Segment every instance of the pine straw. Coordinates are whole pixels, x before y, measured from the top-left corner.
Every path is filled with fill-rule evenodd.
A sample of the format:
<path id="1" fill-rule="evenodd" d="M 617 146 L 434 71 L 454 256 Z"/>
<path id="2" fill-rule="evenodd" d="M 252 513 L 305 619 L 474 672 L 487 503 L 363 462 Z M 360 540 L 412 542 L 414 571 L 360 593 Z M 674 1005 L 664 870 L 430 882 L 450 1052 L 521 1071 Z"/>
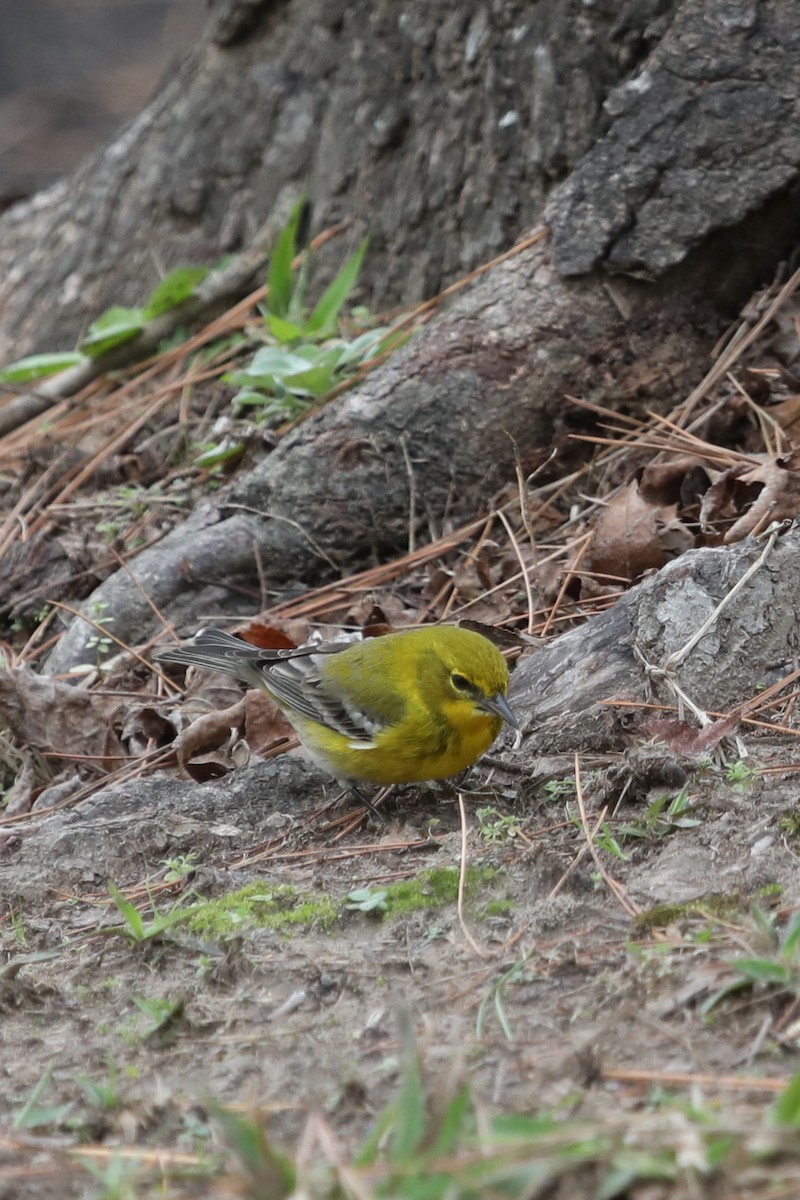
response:
<path id="1" fill-rule="evenodd" d="M 595 514 L 612 498 L 632 470 L 654 460 L 690 454 L 716 472 L 755 461 L 750 453 L 706 440 L 701 434 L 728 400 L 723 389 L 747 396 L 741 383 L 731 373 L 747 349 L 757 359 L 756 331 L 761 335 L 800 283 L 800 270 L 778 293 L 754 330 L 735 332 L 714 367 L 690 397 L 666 416 L 650 413 L 642 420 L 570 396 L 571 403 L 595 415 L 605 433 L 574 435 L 575 440 L 595 446 L 591 459 L 565 477 L 539 481 L 553 457 L 526 478 L 518 467 L 516 485 L 489 511 L 414 548 L 413 519 L 409 520 L 409 552 L 277 604 L 260 616 L 265 623 L 276 625 L 295 620 L 330 623 L 345 622 L 353 609 L 385 595 L 398 596 L 418 620 L 469 620 L 477 606 L 483 619 L 533 637 L 552 637 L 614 604 L 625 584 L 611 575 L 599 576 L 583 568 Z M 203 440 L 216 402 L 204 400 L 199 414 L 192 413 L 194 392 L 218 381 L 243 351 L 226 343 L 201 364 L 197 353 L 234 334 L 246 336 L 266 291 L 260 287 L 184 342 L 109 380 L 96 380 L 76 396 L 60 402 L 49 411 L 45 430 L 40 417 L 0 439 L 0 467 L 14 475 L 27 461 L 48 456 L 53 445 L 81 452 L 65 467 L 60 454 L 11 504 L 0 527 L 0 553 L 81 515 L 92 479 L 145 430 L 161 423 L 158 437 L 188 443 Z M 36 814 L 37 821 L 55 810 L 75 805 L 101 787 L 149 774 L 169 761 L 169 752 L 153 751 L 89 783 L 69 799 Z M 409 328 L 428 318 L 445 298 L 500 262 L 519 253 L 543 236 L 541 231 L 403 316 Z M 738 719 L 796 736 L 795 729 L 755 719 L 787 701 L 783 691 L 798 673 L 739 707 Z M 226 864 L 235 867 L 279 859 L 322 858 L 330 851 L 285 850 L 288 835 L 282 835 Z M 500 565 L 500 580 L 467 597 L 460 594 L 458 574 L 473 567 L 478 576 L 489 542 Z M 747 398 L 764 454 L 784 447 L 786 436 L 768 412 Z M 132 520 L 120 537 L 130 556 L 162 536 L 150 516 Z M 53 640 L 48 634 L 51 612 L 18 653 L 17 661 L 36 663 Z M 327 825 L 338 843 L 351 837 L 365 814 L 360 808 Z M 166 485 L 179 475 L 201 494 L 206 473 L 182 466 L 166 475 Z M 132 888 L 128 895 L 142 903 L 164 885 L 150 879 L 145 890 Z M 97 627 L 137 661 L 147 662 L 140 651 L 120 643 L 106 627 Z M 152 666 L 151 700 L 162 694 L 165 678 Z M 577 599 L 571 595 L 572 585 L 592 579 L 593 593 Z M 341 851 L 348 856 L 385 849 L 372 844 Z M 12 827 L 30 817 L 0 817 L 0 827 Z M 588 852 L 593 852 L 593 835 L 584 818 Z M 110 558 L 125 568 L 125 553 L 109 552 Z M 311 828 L 325 809 L 310 815 L 302 828 Z M 441 580 L 430 596 L 426 590 L 434 579 Z M 413 849 L 423 843 L 409 841 L 402 848 Z M 288 422 L 276 435 L 281 436 L 293 426 Z M 281 744 L 269 756 L 290 748 Z"/>

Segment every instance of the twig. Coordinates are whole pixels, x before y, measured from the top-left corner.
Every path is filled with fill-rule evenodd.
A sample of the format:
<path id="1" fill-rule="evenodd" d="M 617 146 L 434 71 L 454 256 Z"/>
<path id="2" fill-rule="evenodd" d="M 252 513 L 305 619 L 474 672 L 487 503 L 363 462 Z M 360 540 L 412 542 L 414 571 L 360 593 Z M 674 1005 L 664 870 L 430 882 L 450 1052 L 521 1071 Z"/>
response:
<path id="1" fill-rule="evenodd" d="M 602 877 L 625 911 L 633 918 L 642 910 L 628 896 L 623 886 L 609 874 L 601 860 L 594 843 L 595 833 L 590 831 L 585 809 L 580 772 L 580 758 L 576 752 L 574 763 L 574 770 L 577 800 L 582 823 L 587 840 L 589 851 Z M 604 818 L 607 810 L 605 807 L 600 815 Z"/>
<path id="2" fill-rule="evenodd" d="M 577 541 L 577 546 L 571 562 L 564 574 L 558 594 L 540 631 L 540 636 L 546 636 L 552 625 L 571 579 L 580 565 L 588 549 L 593 533 L 589 532 Z"/>
<path id="3" fill-rule="evenodd" d="M 756 1091 L 779 1093 L 786 1089 L 790 1077 L 781 1078 L 761 1077 L 752 1078 L 734 1075 L 624 1068 L 601 1068 L 600 1073 L 603 1078 L 620 1082 L 708 1087 L 736 1091 Z"/>
<path id="4" fill-rule="evenodd" d="M 764 565 L 784 524 L 780 522 L 771 529 L 762 553 L 726 594 L 709 616 L 681 648 L 671 653 L 661 666 L 647 661 L 639 647 L 634 644 L 633 651 L 649 678 L 660 680 L 675 694 L 679 701 L 679 707 L 684 706 L 691 712 L 702 728 L 713 723 L 708 714 L 693 702 L 677 682 L 674 675 L 675 671 L 718 619 L 721 613 L 755 573 Z M 745 758 L 746 752 L 740 745 L 740 754 Z"/>
<path id="5" fill-rule="evenodd" d="M 760 556 L 746 571 L 720 602 L 707 619 L 685 644 L 684 646 L 670 654 L 666 660 L 662 669 L 667 672 L 677 667 L 698 643 L 708 630 L 717 620 L 721 613 L 755 573 L 763 566 L 774 546 L 782 526 L 775 526 L 770 532 L 766 543 Z"/>
<path id="6" fill-rule="evenodd" d="M 685 403 L 675 411 L 675 419 L 683 425 L 699 403 L 715 384 L 723 378 L 748 347 L 754 343 L 785 302 L 800 285 L 800 268 L 797 269 L 779 292 L 776 297 L 749 332 L 740 337 L 736 336 L 691 394 Z"/>
<path id="7" fill-rule="evenodd" d="M 548 894 L 547 899 L 555 897 L 588 852 L 591 839 L 587 839 L 587 841 L 573 858 L 569 866 Z M 607 814 L 607 807 L 603 807 L 591 834 L 592 839 L 599 830 Z M 573 822 L 563 822 L 546 828 L 547 830 L 560 828 L 571 825 Z"/>
<path id="8" fill-rule="evenodd" d="M 416 480 L 408 449 L 407 441 L 405 435 L 400 435 L 399 442 L 408 478 L 409 496 L 408 541 L 408 553 L 412 555 L 416 547 Z"/>
<path id="9" fill-rule="evenodd" d="M 461 827 L 461 845 L 460 868 L 458 888 L 457 910 L 459 923 L 467 941 L 477 956 L 481 958 L 487 957 L 487 952 L 479 946 L 468 929 L 464 918 L 463 907 L 467 862 L 467 827 L 465 807 L 463 793 L 459 791 L 458 798 Z"/>
<path id="10" fill-rule="evenodd" d="M 532 636 L 534 621 L 534 608 L 533 597 L 528 569 L 523 559 L 520 547 L 506 514 L 500 509 L 497 514 L 505 529 L 520 566 L 527 603 L 527 633 Z"/>

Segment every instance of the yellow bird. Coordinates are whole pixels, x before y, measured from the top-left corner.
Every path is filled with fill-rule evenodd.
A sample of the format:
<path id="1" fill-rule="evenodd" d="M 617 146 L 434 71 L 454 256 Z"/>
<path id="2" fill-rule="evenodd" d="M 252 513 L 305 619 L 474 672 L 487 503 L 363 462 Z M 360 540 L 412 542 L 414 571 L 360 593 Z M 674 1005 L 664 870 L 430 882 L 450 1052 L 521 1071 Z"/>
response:
<path id="1" fill-rule="evenodd" d="M 508 666 L 498 649 L 482 635 L 450 625 L 417 628 L 354 643 L 335 642 L 286 650 L 262 650 L 215 628 L 201 630 L 190 643 L 158 653 L 159 661 L 195 665 L 229 673 L 249 685 L 264 688 L 284 712 L 311 758 L 340 781 L 381 785 L 442 779 L 464 770 L 491 746 L 505 721 L 519 731 L 519 724 L 507 700 Z"/>

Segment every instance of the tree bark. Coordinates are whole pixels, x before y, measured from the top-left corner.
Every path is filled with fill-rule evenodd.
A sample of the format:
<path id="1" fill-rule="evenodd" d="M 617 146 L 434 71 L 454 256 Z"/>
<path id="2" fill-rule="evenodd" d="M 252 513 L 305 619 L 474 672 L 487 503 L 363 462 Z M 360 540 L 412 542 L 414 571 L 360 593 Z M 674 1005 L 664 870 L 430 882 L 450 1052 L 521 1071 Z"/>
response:
<path id="1" fill-rule="evenodd" d="M 620 280 L 611 292 L 599 279 L 590 286 L 561 281 L 551 269 L 547 247 L 534 246 L 490 273 L 362 385 L 299 426 L 254 471 L 196 511 L 188 521 L 93 592 L 91 609 L 113 619 L 112 631 L 126 642 L 143 638 L 160 628 L 148 599 L 185 632 L 193 630 L 202 611 L 243 610 L 236 584 L 253 577 L 255 561 L 262 562 L 271 588 L 302 577 L 317 581 L 391 555 L 407 543 L 413 507 L 419 528 L 469 517 L 514 471 L 515 465 L 555 439 L 574 456 L 565 434 L 585 421 L 583 413 L 563 398 L 571 390 L 599 404 L 635 407 L 641 394 L 656 405 L 677 401 L 700 371 L 707 348 L 703 330 L 676 311 L 664 322 L 672 302 L 666 290 Z M 94 660 L 95 629 L 76 620 L 57 644 L 47 667 L 55 673 Z"/>
<path id="2" fill-rule="evenodd" d="M 674 715 L 640 709 L 645 700 L 680 708 L 679 696 L 671 682 L 700 709 L 722 713 L 754 697 L 793 668 L 800 645 L 800 534 L 795 528 L 779 538 L 762 563 L 735 594 L 726 599 L 766 549 L 764 540 L 748 539 L 732 547 L 708 548 L 687 552 L 629 591 L 608 611 L 526 657 L 512 677 L 511 698 L 525 730 L 523 758 L 528 762 L 537 755 L 579 750 L 595 752 L 619 751 L 654 735 L 675 725 Z M 695 646 L 664 676 L 659 672 L 725 601 L 725 605 Z"/>
<path id="3" fill-rule="evenodd" d="M 684 260 L 693 249 L 719 230 L 731 230 L 754 213 L 766 239 L 776 247 L 788 230 L 796 239 L 798 167 L 800 163 L 800 25 L 796 4 L 777 0 L 762 4 L 752 0 L 710 0 L 679 5 L 654 51 L 636 72 L 606 97 L 605 111 L 611 123 L 551 199 L 548 216 L 553 225 L 556 269 L 565 274 L 580 274 L 598 266 L 652 278 Z M 772 215 L 778 225 L 770 230 L 763 221 L 763 207 L 779 198 Z M 742 248 L 731 238 L 728 253 Z"/>
<path id="4" fill-rule="evenodd" d="M 608 90 L 638 68 L 658 34 L 658 21 L 677 7 L 662 0 L 628 0 L 606 7 L 571 0 L 411 0 L 377 5 L 371 0 L 255 0 L 221 5 L 205 40 L 166 79 L 157 97 L 117 140 L 66 180 L 0 218 L 0 363 L 37 349 L 69 348 L 91 320 L 110 304 L 139 304 L 164 271 L 181 264 L 215 263 L 219 256 L 247 246 L 273 210 L 285 214 L 301 191 L 312 201 L 314 231 L 349 220 L 352 247 L 369 231 L 372 243 L 364 277 L 365 296 L 375 310 L 428 297 L 466 271 L 511 245 L 520 232 L 538 221 L 550 184 L 563 176 L 593 142 Z M 339 242 L 324 260 L 321 280 L 342 258 Z"/>

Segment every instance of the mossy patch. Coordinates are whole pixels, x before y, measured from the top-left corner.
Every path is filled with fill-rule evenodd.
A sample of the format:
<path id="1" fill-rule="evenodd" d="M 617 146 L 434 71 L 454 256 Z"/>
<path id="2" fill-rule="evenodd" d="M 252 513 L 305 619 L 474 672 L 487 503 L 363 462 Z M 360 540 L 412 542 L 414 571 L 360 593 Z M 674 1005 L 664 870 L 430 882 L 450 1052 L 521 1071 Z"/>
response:
<path id="1" fill-rule="evenodd" d="M 329 929 L 347 908 L 354 909 L 345 896 L 339 900 L 326 893 L 304 893 L 289 885 L 273 885 L 255 882 L 216 899 L 201 902 L 187 921 L 187 926 L 198 935 L 210 938 L 223 938 L 245 928 L 265 928 L 287 933 L 300 928 Z M 390 884 L 380 890 L 381 903 L 363 911 L 372 917 L 392 918 L 456 903 L 458 892 L 459 870 L 454 867 L 441 867 L 423 871 L 412 879 Z M 487 867 L 470 867 L 466 872 L 465 895 L 467 900 L 473 899 L 497 878 L 498 871 Z M 490 903 L 505 904 L 502 900 Z"/>
<path id="2" fill-rule="evenodd" d="M 796 844 L 800 841 L 800 810 L 796 809 L 791 809 L 778 819 L 778 826 L 790 842 Z"/>
<path id="3" fill-rule="evenodd" d="M 455 867 L 439 867 L 423 871 L 412 879 L 388 885 L 385 890 L 385 916 L 397 916 L 406 915 L 415 911 L 432 909 L 455 903 L 458 896 L 459 870 Z M 497 878 L 498 873 L 495 869 L 486 867 L 469 867 L 466 872 L 465 883 L 465 899 L 474 899 L 482 889 Z"/>
<path id="4" fill-rule="evenodd" d="M 509 899 L 492 899 L 484 906 L 482 914 L 486 919 L 494 917 L 504 917 L 509 916 L 513 913 L 514 905 Z"/>
<path id="5" fill-rule="evenodd" d="M 265 882 L 249 884 L 218 899 L 202 902 L 187 922 L 188 927 L 201 936 L 218 937 L 229 936 L 245 927 L 256 927 L 285 931 L 299 927 L 327 928 L 337 919 L 337 906 L 335 901 L 325 893 L 303 893 L 288 885 L 270 885 Z"/>
<path id="6" fill-rule="evenodd" d="M 637 930 L 662 928 L 688 918 L 729 919 L 740 914 L 746 902 L 739 892 L 729 894 L 709 893 L 682 903 L 665 903 L 653 906 L 637 915 L 634 920 L 634 925 Z"/>

